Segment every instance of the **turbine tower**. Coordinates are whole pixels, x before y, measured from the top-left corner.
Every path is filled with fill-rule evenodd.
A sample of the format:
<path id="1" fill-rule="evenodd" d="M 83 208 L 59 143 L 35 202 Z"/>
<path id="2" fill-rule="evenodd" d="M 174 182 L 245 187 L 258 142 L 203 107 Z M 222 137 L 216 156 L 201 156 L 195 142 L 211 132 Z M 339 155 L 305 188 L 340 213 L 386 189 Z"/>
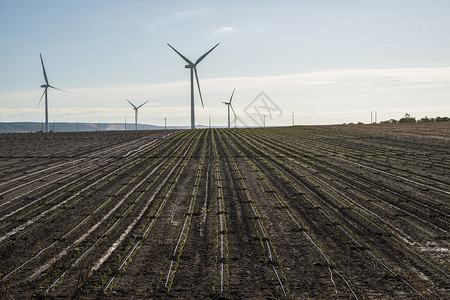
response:
<path id="1" fill-rule="evenodd" d="M 148 102 L 148 100 L 140 105 L 140 106 L 137 107 L 132 103 L 128 100 L 127 101 L 133 106 L 133 110 L 135 111 L 135 130 L 137 130 L 138 114 L 138 109 L 144 105 Z"/>
<path id="2" fill-rule="evenodd" d="M 39 100 L 38 106 L 38 108 L 40 104 L 45 93 L 45 126 L 43 131 L 45 132 L 49 132 L 48 117 L 48 99 L 47 92 L 48 88 L 51 88 L 65 92 L 68 92 L 63 90 L 62 90 L 53 86 L 49 84 L 44 65 L 42 57 L 41 53 L 40 56 L 43 72 L 44 78 L 46 83 L 40 86 L 45 89 Z"/>
<path id="3" fill-rule="evenodd" d="M 196 68 L 199 63 L 215 48 L 220 44 L 218 43 L 212 48 L 207 52 L 197 59 L 198 60 L 194 63 L 188 59 L 179 52 L 169 44 L 167 45 L 171 48 L 184 60 L 188 63 L 188 64 L 184 67 L 190 69 L 190 73 L 191 93 L 191 129 L 195 129 L 195 125 L 194 92 L 194 82 L 193 77 L 195 72 L 195 76 L 199 93 L 202 105 L 203 108 L 204 106 L 198 78 L 197 70 Z"/>
<path id="4" fill-rule="evenodd" d="M 230 107 L 232 111 L 236 119 L 236 115 L 233 108 L 231 103 L 235 90 L 234 88 L 231 96 L 229 102 L 223 102 L 224 104 L 228 106 L 228 128 L 230 128 Z"/>

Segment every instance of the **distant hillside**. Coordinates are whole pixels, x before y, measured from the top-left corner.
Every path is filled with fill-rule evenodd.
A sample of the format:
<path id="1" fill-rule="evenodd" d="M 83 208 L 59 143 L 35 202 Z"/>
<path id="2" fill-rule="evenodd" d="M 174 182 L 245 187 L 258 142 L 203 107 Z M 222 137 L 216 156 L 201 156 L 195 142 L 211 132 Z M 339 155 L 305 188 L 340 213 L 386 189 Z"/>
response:
<path id="1" fill-rule="evenodd" d="M 55 132 L 66 132 L 89 131 L 100 131 L 125 130 L 125 125 L 122 123 L 77 123 L 53 122 L 49 124 L 49 130 Z M 0 133 L 13 133 L 36 132 L 42 131 L 44 124 L 39 122 L 2 122 L 0 125 Z M 138 130 L 161 130 L 165 128 L 162 126 L 158 126 L 142 124 L 138 124 Z M 134 130 L 135 128 L 134 124 L 126 124 L 126 130 Z M 183 129 L 188 127 L 176 126 L 174 127 L 169 127 L 166 129 Z"/>

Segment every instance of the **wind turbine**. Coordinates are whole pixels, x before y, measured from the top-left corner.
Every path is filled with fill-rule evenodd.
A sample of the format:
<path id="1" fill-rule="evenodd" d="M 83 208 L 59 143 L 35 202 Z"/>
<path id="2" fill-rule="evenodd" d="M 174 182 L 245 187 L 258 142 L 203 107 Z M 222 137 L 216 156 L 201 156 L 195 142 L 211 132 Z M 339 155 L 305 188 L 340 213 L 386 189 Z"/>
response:
<path id="1" fill-rule="evenodd" d="M 235 90 L 234 88 L 231 96 L 229 102 L 223 102 L 224 104 L 228 106 L 228 128 L 230 128 L 230 107 L 232 111 L 236 119 L 236 115 L 233 108 L 231 103 Z"/>
<path id="2" fill-rule="evenodd" d="M 49 84 L 45 69 L 42 57 L 41 53 L 40 56 L 43 71 L 44 77 L 46 83 L 40 86 L 43 88 L 45 88 L 45 89 L 39 101 L 38 106 L 38 108 L 45 93 L 45 125 L 44 132 L 48 132 L 49 131 L 48 118 L 48 101 L 47 92 L 48 88 L 51 88 L 65 92 L 68 92 L 63 90 L 62 90 L 53 86 Z"/>
<path id="3" fill-rule="evenodd" d="M 140 106 L 137 107 L 132 103 L 128 100 L 127 101 L 133 106 L 133 110 L 135 111 L 135 130 L 137 130 L 138 114 L 138 109 L 144 105 L 148 102 L 148 100 L 140 105 Z"/>
<path id="4" fill-rule="evenodd" d="M 190 69 L 191 91 L 191 129 L 195 129 L 195 122 L 194 101 L 194 83 L 193 76 L 195 72 L 195 76 L 199 93 L 202 105 L 203 108 L 204 106 L 198 78 L 197 70 L 196 68 L 199 63 L 215 48 L 220 44 L 218 43 L 212 48 L 207 52 L 197 59 L 198 60 L 194 63 L 188 59 L 179 52 L 169 44 L 167 45 L 171 48 L 184 60 L 188 63 L 185 67 L 186 68 Z"/>

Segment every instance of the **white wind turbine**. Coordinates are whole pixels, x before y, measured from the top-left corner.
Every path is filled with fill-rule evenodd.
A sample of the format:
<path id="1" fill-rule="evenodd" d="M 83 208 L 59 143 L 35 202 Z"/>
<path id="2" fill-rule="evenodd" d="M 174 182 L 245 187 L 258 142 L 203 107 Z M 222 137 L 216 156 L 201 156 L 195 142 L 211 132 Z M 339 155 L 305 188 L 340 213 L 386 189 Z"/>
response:
<path id="1" fill-rule="evenodd" d="M 44 132 L 48 132 L 49 131 L 48 118 L 48 98 L 47 94 L 48 92 L 48 88 L 51 88 L 65 92 L 68 92 L 63 90 L 62 90 L 53 86 L 49 84 L 48 80 L 43 61 L 42 56 L 40 53 L 40 57 L 43 70 L 44 78 L 46 83 L 40 86 L 43 88 L 45 88 L 45 89 L 39 100 L 38 107 L 39 107 L 41 101 L 44 95 L 45 95 L 45 123 Z"/>
<path id="2" fill-rule="evenodd" d="M 135 111 L 135 130 L 137 130 L 138 116 L 138 109 L 144 105 L 148 102 L 148 100 L 140 105 L 140 106 L 137 107 L 132 103 L 128 100 L 127 101 L 133 106 L 133 110 Z"/>
<path id="3" fill-rule="evenodd" d="M 234 88 L 231 96 L 229 102 L 223 102 L 224 104 L 228 106 L 228 128 L 230 128 L 230 107 L 231 109 L 232 110 L 236 120 L 236 115 L 233 108 L 231 103 L 235 90 Z"/>
<path id="4" fill-rule="evenodd" d="M 195 129 L 195 125 L 194 98 L 194 82 L 193 77 L 195 72 L 195 76 L 199 93 L 202 105 L 203 108 L 204 106 L 198 78 L 197 70 L 196 68 L 199 63 L 215 48 L 219 45 L 219 43 L 214 46 L 214 47 L 204 54 L 194 63 L 188 59 L 179 52 L 169 44 L 168 45 L 184 60 L 188 63 L 185 67 L 186 68 L 190 69 L 191 91 L 191 129 Z"/>

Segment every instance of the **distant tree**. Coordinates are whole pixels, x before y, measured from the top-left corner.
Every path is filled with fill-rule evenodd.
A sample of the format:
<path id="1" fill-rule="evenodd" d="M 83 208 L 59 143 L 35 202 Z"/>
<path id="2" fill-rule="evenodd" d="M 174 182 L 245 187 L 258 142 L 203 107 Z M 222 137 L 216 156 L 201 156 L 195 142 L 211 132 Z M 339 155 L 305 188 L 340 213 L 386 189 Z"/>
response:
<path id="1" fill-rule="evenodd" d="M 405 117 L 400 119 L 398 122 L 399 123 L 415 123 L 416 121 L 417 120 L 413 117 L 411 117 L 409 113 L 405 113 Z"/>
<path id="2" fill-rule="evenodd" d="M 449 117 L 438 117 L 440 116 L 436 117 L 435 122 L 448 122 L 450 121 Z"/>
<path id="3" fill-rule="evenodd" d="M 421 118 L 418 122 L 432 122 L 435 120 L 429 119 L 426 115 L 425 118 Z"/>
<path id="4" fill-rule="evenodd" d="M 413 117 L 411 117 L 409 113 L 406 113 L 404 118 L 401 118 L 401 119 L 397 121 L 398 120 L 392 119 L 379 122 L 385 124 L 403 123 L 407 123 L 424 122 L 450 122 L 450 118 L 448 117 L 443 117 L 429 118 L 426 116 L 416 121 L 417 120 Z"/>
<path id="5" fill-rule="evenodd" d="M 381 121 L 381 123 L 386 124 L 394 124 L 398 122 L 396 119 L 391 119 L 389 120 Z"/>

